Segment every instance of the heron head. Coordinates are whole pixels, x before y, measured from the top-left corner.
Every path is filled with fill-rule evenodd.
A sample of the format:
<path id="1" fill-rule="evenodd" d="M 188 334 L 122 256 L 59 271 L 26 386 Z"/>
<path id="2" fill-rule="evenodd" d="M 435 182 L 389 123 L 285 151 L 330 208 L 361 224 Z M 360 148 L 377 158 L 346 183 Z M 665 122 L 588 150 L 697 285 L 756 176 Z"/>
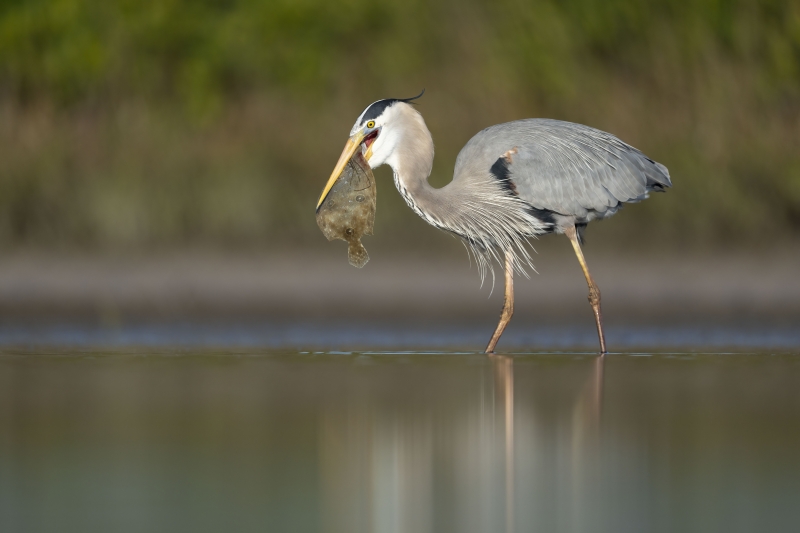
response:
<path id="1" fill-rule="evenodd" d="M 385 163 L 392 153 L 402 133 L 402 118 L 407 111 L 403 108 L 409 108 L 413 113 L 408 103 L 424 95 L 424 89 L 420 94 L 412 98 L 400 99 L 383 99 L 370 104 L 359 116 L 350 132 L 350 136 L 338 161 L 318 201 L 317 208 L 318 209 L 356 151 L 360 149 L 371 168 L 375 168 Z"/>

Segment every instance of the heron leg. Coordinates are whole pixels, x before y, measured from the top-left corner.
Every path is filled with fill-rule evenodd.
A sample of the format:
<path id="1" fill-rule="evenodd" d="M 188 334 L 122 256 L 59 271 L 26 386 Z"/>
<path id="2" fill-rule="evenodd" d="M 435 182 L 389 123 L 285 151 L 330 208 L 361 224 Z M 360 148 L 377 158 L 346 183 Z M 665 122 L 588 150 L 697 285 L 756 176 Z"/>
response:
<path id="1" fill-rule="evenodd" d="M 511 318 L 513 314 L 514 306 L 513 281 L 513 254 L 508 251 L 505 254 L 505 292 L 504 303 L 499 322 L 494 333 L 491 338 L 489 343 L 485 351 L 488 354 L 494 353 L 495 347 Z"/>
<path id="2" fill-rule="evenodd" d="M 594 312 L 600 345 L 600 351 L 601 355 L 607 353 L 602 324 L 601 303 L 600 289 L 594 281 L 590 273 L 581 248 L 576 229 L 573 225 L 564 232 L 571 242 L 584 274 L 589 288 L 589 294 L 588 299 Z"/>

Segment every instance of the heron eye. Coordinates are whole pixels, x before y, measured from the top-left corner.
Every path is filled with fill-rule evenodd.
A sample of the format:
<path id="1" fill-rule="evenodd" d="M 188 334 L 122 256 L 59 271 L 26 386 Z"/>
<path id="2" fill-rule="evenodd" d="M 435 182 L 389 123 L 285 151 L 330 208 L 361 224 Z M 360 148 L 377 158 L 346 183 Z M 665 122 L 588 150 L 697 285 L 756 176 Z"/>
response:
<path id="1" fill-rule="evenodd" d="M 373 121 L 369 121 L 366 126 L 371 129 L 372 128 L 374 128 L 375 124 L 375 122 Z"/>

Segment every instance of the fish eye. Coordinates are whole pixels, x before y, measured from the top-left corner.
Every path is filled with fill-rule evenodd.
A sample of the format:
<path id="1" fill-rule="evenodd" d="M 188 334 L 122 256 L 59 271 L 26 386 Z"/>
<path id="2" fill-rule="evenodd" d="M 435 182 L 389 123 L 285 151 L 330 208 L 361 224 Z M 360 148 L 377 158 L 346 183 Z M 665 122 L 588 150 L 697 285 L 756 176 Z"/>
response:
<path id="1" fill-rule="evenodd" d="M 371 128 L 370 129 L 375 127 L 375 121 L 371 120 L 366 124 L 367 128 Z"/>

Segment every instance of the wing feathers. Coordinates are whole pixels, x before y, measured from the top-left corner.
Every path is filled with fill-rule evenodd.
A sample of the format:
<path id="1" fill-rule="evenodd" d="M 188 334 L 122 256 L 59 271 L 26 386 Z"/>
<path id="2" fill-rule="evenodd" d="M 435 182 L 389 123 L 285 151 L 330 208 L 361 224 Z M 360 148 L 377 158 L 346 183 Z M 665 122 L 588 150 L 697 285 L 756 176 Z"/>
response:
<path id="1" fill-rule="evenodd" d="M 486 174 L 500 156 L 505 156 L 510 179 L 514 182 L 519 196 L 535 207 L 582 218 L 593 212 L 599 216 L 609 210 L 615 211 L 621 203 L 643 200 L 650 191 L 663 189 L 672 186 L 667 168 L 611 134 L 578 124 L 546 119 L 529 119 L 502 124 L 485 129 L 470 140 L 458 156 L 454 179 L 458 180 L 463 175 Z"/>

